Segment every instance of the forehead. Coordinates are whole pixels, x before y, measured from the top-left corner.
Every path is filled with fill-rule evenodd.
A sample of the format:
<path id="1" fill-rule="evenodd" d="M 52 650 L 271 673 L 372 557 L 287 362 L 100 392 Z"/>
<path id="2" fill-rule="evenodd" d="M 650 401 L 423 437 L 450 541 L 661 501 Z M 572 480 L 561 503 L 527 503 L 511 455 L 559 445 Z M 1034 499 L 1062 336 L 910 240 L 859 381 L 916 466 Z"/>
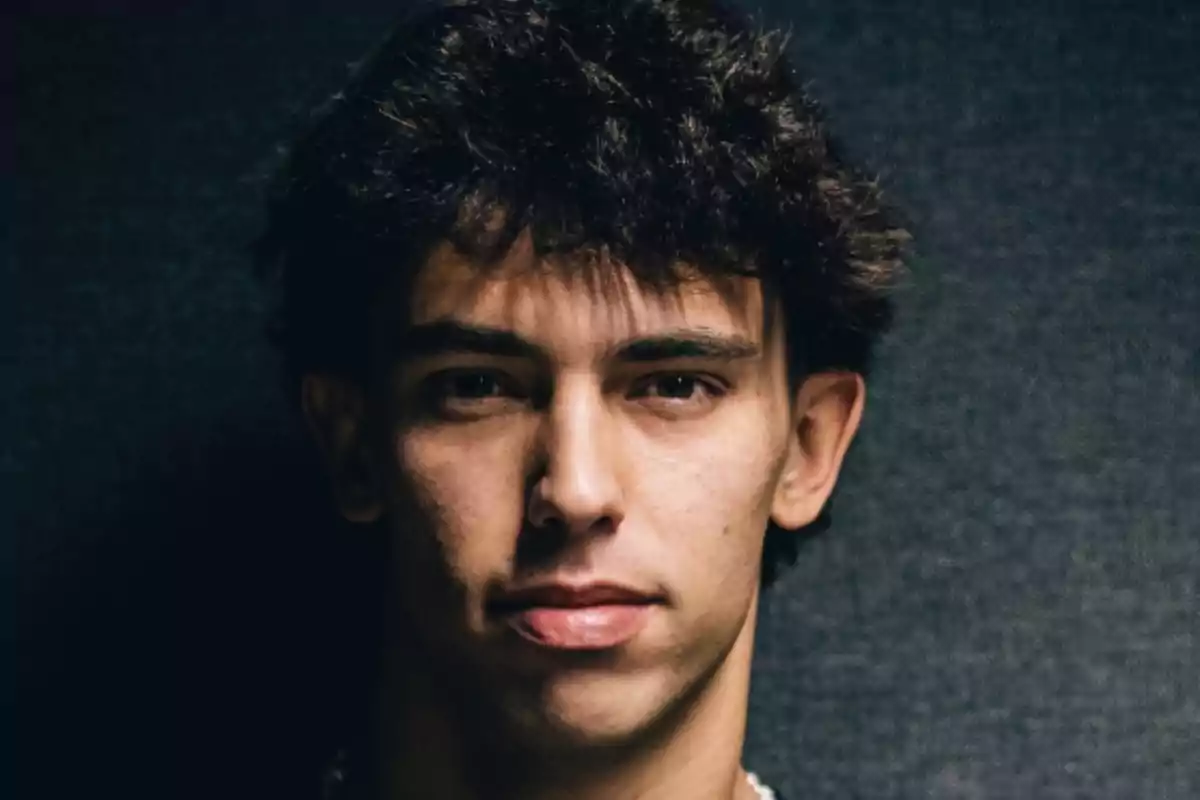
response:
<path id="1" fill-rule="evenodd" d="M 407 320 L 412 326 L 448 321 L 513 331 L 521 337 L 561 356 L 586 355 L 620 342 L 670 331 L 701 331 L 731 334 L 762 344 L 765 332 L 763 295 L 757 279 L 735 276 L 718 284 L 683 265 L 676 270 L 678 279 L 661 290 L 641 284 L 629 268 L 601 257 L 573 260 L 569 257 L 538 258 L 524 235 L 499 262 L 484 267 L 446 243 L 436 248 L 416 276 L 407 296 Z"/>

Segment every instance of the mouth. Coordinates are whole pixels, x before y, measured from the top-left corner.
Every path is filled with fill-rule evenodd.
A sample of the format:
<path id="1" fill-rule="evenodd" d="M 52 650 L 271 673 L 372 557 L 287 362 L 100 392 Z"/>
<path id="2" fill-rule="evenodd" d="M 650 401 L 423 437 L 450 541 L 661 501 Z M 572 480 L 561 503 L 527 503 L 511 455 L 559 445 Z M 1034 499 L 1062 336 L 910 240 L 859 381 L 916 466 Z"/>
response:
<path id="1" fill-rule="evenodd" d="M 599 583 L 572 585 L 559 583 L 531 587 L 503 594 L 490 605 L 490 611 L 525 640 L 539 647 L 556 650 L 592 651 L 616 648 L 631 641 L 647 624 L 654 610 L 664 599 L 660 596 L 615 584 Z"/>

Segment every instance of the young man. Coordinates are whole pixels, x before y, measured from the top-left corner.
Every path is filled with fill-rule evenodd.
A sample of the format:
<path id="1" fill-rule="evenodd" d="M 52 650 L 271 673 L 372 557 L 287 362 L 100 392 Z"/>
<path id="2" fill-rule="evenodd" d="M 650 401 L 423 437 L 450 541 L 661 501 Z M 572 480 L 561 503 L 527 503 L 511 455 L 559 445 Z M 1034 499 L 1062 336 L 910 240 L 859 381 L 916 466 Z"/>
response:
<path id="1" fill-rule="evenodd" d="M 904 235 L 880 209 L 877 188 L 841 160 L 784 60 L 784 36 L 751 32 L 728 10 L 700 0 L 461 0 L 420 7 L 368 60 L 291 153 L 272 202 L 260 258 L 283 287 L 277 339 L 285 354 L 289 384 L 326 459 L 342 516 L 385 533 L 389 544 L 385 634 L 368 725 L 330 776 L 330 796 L 385 798 L 745 799 L 773 796 L 741 763 L 759 588 L 821 517 L 862 414 L 869 352 L 892 315 L 885 289 L 900 266 Z"/>

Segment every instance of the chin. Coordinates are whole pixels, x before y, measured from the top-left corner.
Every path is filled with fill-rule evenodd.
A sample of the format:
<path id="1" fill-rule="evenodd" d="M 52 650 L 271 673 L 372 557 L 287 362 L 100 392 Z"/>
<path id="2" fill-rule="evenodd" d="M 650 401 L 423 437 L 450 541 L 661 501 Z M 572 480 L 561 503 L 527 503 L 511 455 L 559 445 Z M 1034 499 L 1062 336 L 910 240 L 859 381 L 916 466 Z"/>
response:
<path id="1" fill-rule="evenodd" d="M 619 747 L 650 735 L 659 723 L 670 716 L 687 693 L 687 684 L 676 670 L 664 668 L 641 673 L 626 673 L 571 671 L 557 674 L 540 682 L 533 697 L 513 698 L 511 709 L 519 734 L 538 749 L 553 750 L 570 750 Z"/>

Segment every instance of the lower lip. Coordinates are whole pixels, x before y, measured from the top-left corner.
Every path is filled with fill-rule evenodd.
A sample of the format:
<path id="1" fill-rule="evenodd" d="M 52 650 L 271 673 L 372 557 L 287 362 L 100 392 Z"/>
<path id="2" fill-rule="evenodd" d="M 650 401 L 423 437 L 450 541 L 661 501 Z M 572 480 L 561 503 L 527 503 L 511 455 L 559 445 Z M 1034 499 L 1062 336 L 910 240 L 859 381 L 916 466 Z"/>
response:
<path id="1" fill-rule="evenodd" d="M 646 625 L 652 608 L 651 604 L 610 604 L 575 608 L 553 607 L 532 607 L 514 614 L 509 619 L 509 624 L 524 638 L 546 648 L 565 650 L 602 650 L 617 647 L 633 639 Z"/>

